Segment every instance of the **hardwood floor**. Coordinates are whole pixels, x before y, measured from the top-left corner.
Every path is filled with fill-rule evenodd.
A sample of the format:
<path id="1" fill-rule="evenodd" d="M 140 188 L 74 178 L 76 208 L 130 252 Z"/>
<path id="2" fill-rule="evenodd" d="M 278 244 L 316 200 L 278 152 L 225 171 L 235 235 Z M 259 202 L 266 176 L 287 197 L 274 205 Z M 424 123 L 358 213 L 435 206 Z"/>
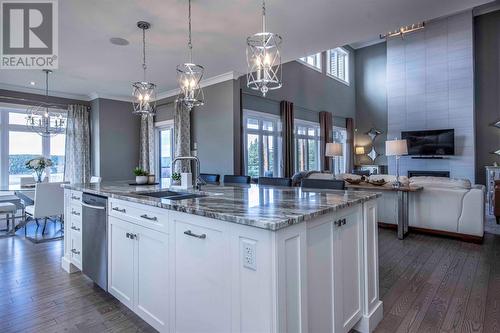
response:
<path id="1" fill-rule="evenodd" d="M 384 319 L 377 328 L 378 332 L 500 332 L 500 235 L 486 234 L 483 246 L 439 237 L 411 234 L 405 241 L 398 241 L 393 230 L 379 229 L 380 281 L 381 296 L 384 303 Z M 0 332 L 155 332 L 151 327 L 112 297 L 106 294 L 80 273 L 68 275 L 59 266 L 64 244 L 60 241 L 38 244 L 34 244 L 20 237 L 0 239 Z"/>

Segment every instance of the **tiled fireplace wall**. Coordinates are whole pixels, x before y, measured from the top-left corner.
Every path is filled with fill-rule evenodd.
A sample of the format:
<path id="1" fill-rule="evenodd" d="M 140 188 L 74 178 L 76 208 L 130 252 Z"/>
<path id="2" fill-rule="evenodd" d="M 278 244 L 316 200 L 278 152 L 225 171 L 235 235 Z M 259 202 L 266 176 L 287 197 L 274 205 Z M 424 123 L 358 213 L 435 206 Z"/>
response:
<path id="1" fill-rule="evenodd" d="M 402 39 L 396 37 L 387 41 L 387 51 L 388 139 L 399 138 L 402 131 L 413 130 L 440 129 L 455 128 L 455 155 L 445 159 L 412 159 L 408 156 L 401 159 L 400 174 L 407 175 L 407 170 L 449 171 L 452 178 L 467 178 L 474 182 L 475 149 L 474 144 L 474 93 L 473 70 L 473 21 L 472 12 L 466 12 L 441 20 L 429 22 L 423 30 Z M 389 173 L 395 174 L 395 160 L 389 157 Z"/>

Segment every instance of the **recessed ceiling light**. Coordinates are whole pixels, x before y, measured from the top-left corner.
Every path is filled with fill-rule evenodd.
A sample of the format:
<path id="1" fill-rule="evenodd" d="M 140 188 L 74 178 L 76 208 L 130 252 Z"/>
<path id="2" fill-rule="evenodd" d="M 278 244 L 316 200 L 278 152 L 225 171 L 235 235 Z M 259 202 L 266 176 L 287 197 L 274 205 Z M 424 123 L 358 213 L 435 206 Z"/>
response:
<path id="1" fill-rule="evenodd" d="M 110 37 L 110 42 L 115 45 L 121 46 L 125 46 L 129 44 L 129 41 L 123 38 L 117 37 L 112 37 L 111 39 Z"/>
<path id="2" fill-rule="evenodd" d="M 36 84 L 34 81 L 30 81 L 29 84 L 33 86 Z"/>

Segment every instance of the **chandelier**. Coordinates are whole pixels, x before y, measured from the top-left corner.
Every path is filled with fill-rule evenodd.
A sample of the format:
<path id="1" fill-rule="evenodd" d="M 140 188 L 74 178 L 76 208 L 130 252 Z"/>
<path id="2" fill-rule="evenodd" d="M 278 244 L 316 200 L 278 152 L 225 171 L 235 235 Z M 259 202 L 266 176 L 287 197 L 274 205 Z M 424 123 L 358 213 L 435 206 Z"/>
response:
<path id="1" fill-rule="evenodd" d="M 146 78 L 147 65 L 146 64 L 146 54 L 145 31 L 151 27 L 150 23 L 144 21 L 140 21 L 136 23 L 138 28 L 142 29 L 143 59 L 142 67 L 143 69 L 143 81 L 134 82 L 132 85 L 133 89 L 133 102 L 134 114 L 146 116 L 149 115 L 154 115 L 155 111 L 156 101 L 156 94 L 155 90 L 156 86 L 155 84 L 147 81 Z"/>
<path id="2" fill-rule="evenodd" d="M 46 101 L 38 105 L 28 107 L 26 111 L 26 124 L 28 128 L 42 136 L 47 137 L 59 134 L 65 132 L 65 119 L 61 112 L 55 112 L 52 110 L 59 107 L 58 105 L 50 104 L 48 100 L 49 79 L 49 75 L 52 71 L 44 68 L 44 70 L 46 77 L 45 81 L 46 85 L 45 89 Z"/>
<path id="3" fill-rule="evenodd" d="M 176 69 L 177 71 L 177 78 L 180 89 L 180 94 L 176 101 L 183 104 L 188 111 L 195 107 L 204 105 L 204 93 L 200 86 L 200 82 L 203 76 L 204 71 L 204 67 L 193 63 L 192 56 L 192 49 L 193 47 L 192 42 L 191 19 L 191 0 L 188 0 L 188 38 L 189 62 L 178 65 Z"/>
<path id="4" fill-rule="evenodd" d="M 253 35 L 247 38 L 247 47 L 246 52 L 248 68 L 247 77 L 247 87 L 261 92 L 264 97 L 269 90 L 278 89 L 282 87 L 281 58 L 279 47 L 282 42 L 282 38 L 277 34 L 266 31 L 266 15 L 265 0 L 262 3 L 262 32 Z"/>

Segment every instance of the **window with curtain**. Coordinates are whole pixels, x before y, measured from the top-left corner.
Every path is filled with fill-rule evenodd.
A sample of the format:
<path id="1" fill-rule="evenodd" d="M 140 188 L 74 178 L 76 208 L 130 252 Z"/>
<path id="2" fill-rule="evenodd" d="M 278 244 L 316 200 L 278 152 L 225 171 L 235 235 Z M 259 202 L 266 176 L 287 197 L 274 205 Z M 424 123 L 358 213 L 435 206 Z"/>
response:
<path id="1" fill-rule="evenodd" d="M 282 174 L 282 156 L 281 133 L 281 122 L 279 117 L 263 113 L 253 111 L 245 110 L 243 120 L 243 141 L 244 163 L 244 171 L 246 175 L 256 178 L 260 176 L 267 177 L 280 177 Z"/>
<path id="2" fill-rule="evenodd" d="M 295 168 L 296 172 L 305 171 L 320 170 L 320 127 L 318 123 L 307 122 L 299 120 L 295 120 L 295 129 L 294 133 L 295 139 Z"/>
<path id="3" fill-rule="evenodd" d="M 349 52 L 345 49 L 341 47 L 336 48 L 327 51 L 327 74 L 332 77 L 348 85 L 349 85 Z"/>
<path id="4" fill-rule="evenodd" d="M 50 181 L 63 181 L 64 175 L 65 135 L 64 133 L 48 137 L 43 137 L 31 130 L 26 124 L 26 115 L 24 106 L 2 104 L 0 107 L 0 133 L 3 144 L 0 145 L 1 181 L 2 185 L 13 184 L 19 184 L 22 176 L 32 176 L 32 171 L 25 168 L 25 162 L 37 156 L 42 156 L 49 158 L 53 161 L 53 166 L 46 170 L 46 174 Z M 65 110 L 52 109 L 49 111 L 61 113 L 64 119 L 67 114 Z"/>
<path id="5" fill-rule="evenodd" d="M 174 154 L 174 125 L 173 121 L 168 121 L 166 122 L 158 123 L 155 125 L 156 151 L 156 156 L 155 160 L 157 165 L 157 173 L 160 179 L 170 178 L 172 173 L 172 162 Z"/>
<path id="6" fill-rule="evenodd" d="M 339 127 L 335 126 L 333 126 L 333 133 L 332 131 L 333 138 L 333 142 L 340 143 L 342 144 L 342 148 L 343 156 L 339 157 L 337 157 L 333 160 L 335 160 L 334 165 L 335 169 L 334 169 L 336 173 L 346 173 L 346 163 L 347 159 L 346 158 L 347 147 L 346 143 L 347 133 L 346 128 Z"/>
<path id="7" fill-rule="evenodd" d="M 321 59 L 321 52 L 318 53 L 304 57 L 299 58 L 299 61 L 307 66 L 312 68 L 321 72 L 322 68 Z"/>

